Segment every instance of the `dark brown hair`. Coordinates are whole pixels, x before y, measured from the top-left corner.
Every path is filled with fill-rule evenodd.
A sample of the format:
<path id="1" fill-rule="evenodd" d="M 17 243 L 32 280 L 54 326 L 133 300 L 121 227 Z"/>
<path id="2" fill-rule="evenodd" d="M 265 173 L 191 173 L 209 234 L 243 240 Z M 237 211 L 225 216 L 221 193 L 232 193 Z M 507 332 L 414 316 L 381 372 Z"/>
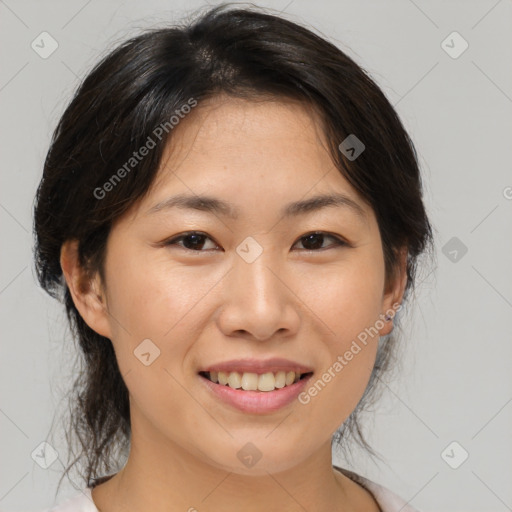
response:
<path id="1" fill-rule="evenodd" d="M 154 181 L 165 145 L 174 132 L 169 128 L 159 140 L 153 131 L 179 112 L 193 98 L 198 104 L 221 93 L 250 100 L 265 98 L 298 100 L 319 112 L 331 155 L 340 172 L 375 211 L 381 236 L 388 282 L 398 267 L 398 249 L 408 248 L 406 297 L 414 283 L 418 257 L 429 250 L 433 234 L 423 205 L 420 173 L 415 148 L 391 104 L 365 71 L 337 47 L 304 27 L 256 8 L 242 9 L 224 5 L 206 11 L 185 25 L 148 30 L 118 46 L 95 66 L 82 82 L 56 127 L 45 162 L 34 208 L 35 254 L 36 273 L 41 286 L 52 296 L 64 302 L 71 331 L 81 350 L 81 366 L 71 394 L 70 455 L 77 440 L 79 449 L 64 474 L 81 461 L 81 474 L 87 484 L 119 467 L 121 454 L 126 454 L 130 440 L 130 417 L 128 392 L 119 370 L 111 341 L 89 328 L 78 312 L 64 280 L 60 264 L 60 249 L 67 239 L 79 240 L 79 263 L 91 273 L 98 271 L 102 279 L 106 242 L 113 222 L 146 194 Z M 387 369 L 397 342 L 392 334 L 379 347 L 375 367 L 363 398 L 332 440 L 338 444 L 350 434 L 372 454 L 376 454 L 365 441 L 357 418 L 375 390 L 376 379 Z M 152 135 L 156 146 L 102 198 L 98 191 Z M 365 151 L 353 161 L 339 150 L 340 143 L 352 133 L 365 144 Z"/>

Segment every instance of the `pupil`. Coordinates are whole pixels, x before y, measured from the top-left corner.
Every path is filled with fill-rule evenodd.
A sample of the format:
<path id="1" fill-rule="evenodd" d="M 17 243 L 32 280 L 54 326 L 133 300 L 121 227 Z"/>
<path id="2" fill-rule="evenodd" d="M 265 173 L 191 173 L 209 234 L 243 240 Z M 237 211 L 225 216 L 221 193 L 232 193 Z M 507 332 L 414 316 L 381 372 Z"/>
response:
<path id="1" fill-rule="evenodd" d="M 188 248 L 194 249 L 199 248 L 201 248 L 204 242 L 202 244 L 201 242 L 201 238 L 204 238 L 204 235 L 195 234 L 191 234 L 184 238 L 184 245 Z M 192 244 L 187 243 L 187 241 L 189 241 L 192 240 Z M 193 247 L 187 247 L 187 245 L 191 245 Z"/>
<path id="2" fill-rule="evenodd" d="M 323 235 L 321 234 L 312 234 L 305 237 L 305 242 L 303 242 L 303 245 L 307 248 L 305 249 L 310 249 L 321 248 L 322 244 Z M 320 244 L 316 243 L 316 245 L 314 242 L 316 238 L 317 243 L 320 238 Z M 314 241 L 311 245 L 310 241 L 312 240 Z"/>

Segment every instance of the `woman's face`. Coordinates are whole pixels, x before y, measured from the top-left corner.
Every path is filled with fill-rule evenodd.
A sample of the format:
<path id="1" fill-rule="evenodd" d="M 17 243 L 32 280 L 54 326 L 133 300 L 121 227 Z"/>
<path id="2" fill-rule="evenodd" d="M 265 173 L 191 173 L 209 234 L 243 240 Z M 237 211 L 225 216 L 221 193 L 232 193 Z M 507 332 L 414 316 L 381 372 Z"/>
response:
<path id="1" fill-rule="evenodd" d="M 366 387 L 374 364 L 379 336 L 389 333 L 393 322 L 383 322 L 383 317 L 401 297 L 404 281 L 385 291 L 383 250 L 375 215 L 333 165 L 314 116 L 298 104 L 290 102 L 250 102 L 220 98 L 197 108 L 174 129 L 172 145 L 168 147 L 151 193 L 114 224 L 108 241 L 105 269 L 107 313 L 80 312 L 91 327 L 112 340 L 120 369 L 130 394 L 132 441 L 141 447 L 157 442 L 162 454 L 179 450 L 214 466 L 237 473 L 265 474 L 296 466 L 320 449 L 355 408 Z M 213 369 L 237 370 L 245 387 L 282 385 L 283 375 L 295 368 L 313 374 L 306 380 L 272 391 L 229 390 L 207 380 L 200 372 Z M 313 197 L 336 194 L 347 199 L 327 206 L 322 201 L 310 202 Z M 205 195 L 210 200 L 188 208 L 184 196 L 196 202 Z M 232 386 L 241 385 L 236 375 L 230 375 Z M 182 201 L 171 206 L 172 199 L 179 195 Z"/>

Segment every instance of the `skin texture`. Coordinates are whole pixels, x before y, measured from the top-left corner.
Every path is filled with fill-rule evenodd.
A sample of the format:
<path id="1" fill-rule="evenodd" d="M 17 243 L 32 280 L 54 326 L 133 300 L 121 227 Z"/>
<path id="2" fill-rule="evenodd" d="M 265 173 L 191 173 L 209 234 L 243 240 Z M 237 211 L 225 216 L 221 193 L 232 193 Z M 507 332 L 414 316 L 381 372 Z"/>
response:
<path id="1" fill-rule="evenodd" d="M 145 198 L 115 223 L 108 240 L 104 284 L 97 275 L 87 281 L 77 263 L 75 241 L 69 241 L 62 246 L 61 263 L 77 309 L 90 327 L 111 340 L 130 395 L 132 435 L 130 458 L 121 472 L 93 490 L 93 499 L 101 512 L 153 510 L 244 511 L 277 510 L 340 511 L 379 510 L 369 492 L 332 468 L 330 437 L 355 408 L 367 385 L 377 352 L 377 335 L 306 405 L 296 401 L 278 411 L 266 414 L 245 414 L 218 401 L 201 381 L 197 372 L 211 364 L 242 357 L 265 359 L 278 356 L 311 366 L 318 378 L 349 348 L 353 340 L 402 298 L 405 282 L 405 258 L 395 280 L 386 287 L 380 234 L 374 213 L 336 169 L 326 149 L 318 120 L 311 111 L 295 101 L 252 102 L 219 96 L 197 107 L 174 131 L 153 186 Z M 146 215 L 148 208 L 177 193 L 208 194 L 233 203 L 241 212 L 237 220 L 197 210 L 174 209 Z M 331 192 L 344 193 L 360 204 L 366 214 L 364 221 L 348 208 L 332 207 L 286 219 L 279 214 L 284 204 Z M 201 250 L 185 249 L 182 244 L 165 246 L 161 243 L 193 229 L 207 234 Z M 264 251 L 253 263 L 246 263 L 235 250 L 248 235 L 256 239 Z M 132 352 L 147 337 L 159 348 L 160 356 L 147 367 Z M 246 468 L 236 454 L 249 441 L 263 454 L 254 467 Z M 327 235 L 310 251 L 303 237 L 312 231 L 325 231 L 346 240 L 351 245 L 339 246 Z M 381 337 L 392 330 L 391 320 L 378 330 Z"/>

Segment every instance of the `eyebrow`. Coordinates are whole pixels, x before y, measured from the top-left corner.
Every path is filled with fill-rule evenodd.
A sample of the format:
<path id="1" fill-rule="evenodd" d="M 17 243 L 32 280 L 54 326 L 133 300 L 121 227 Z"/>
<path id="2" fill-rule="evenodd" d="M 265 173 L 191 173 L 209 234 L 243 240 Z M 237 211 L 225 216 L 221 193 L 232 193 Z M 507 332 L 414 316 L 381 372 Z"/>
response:
<path id="1" fill-rule="evenodd" d="M 175 208 L 197 210 L 222 216 L 235 220 L 239 217 L 239 210 L 232 204 L 214 197 L 202 195 L 202 196 L 197 195 L 179 194 L 168 198 L 158 203 L 147 210 L 146 215 Z M 309 213 L 318 211 L 327 207 L 344 207 L 351 211 L 366 222 L 367 218 L 366 212 L 360 204 L 346 195 L 339 193 L 326 194 L 318 195 L 311 198 L 290 203 L 281 209 L 281 216 L 285 218 L 293 217 Z"/>

